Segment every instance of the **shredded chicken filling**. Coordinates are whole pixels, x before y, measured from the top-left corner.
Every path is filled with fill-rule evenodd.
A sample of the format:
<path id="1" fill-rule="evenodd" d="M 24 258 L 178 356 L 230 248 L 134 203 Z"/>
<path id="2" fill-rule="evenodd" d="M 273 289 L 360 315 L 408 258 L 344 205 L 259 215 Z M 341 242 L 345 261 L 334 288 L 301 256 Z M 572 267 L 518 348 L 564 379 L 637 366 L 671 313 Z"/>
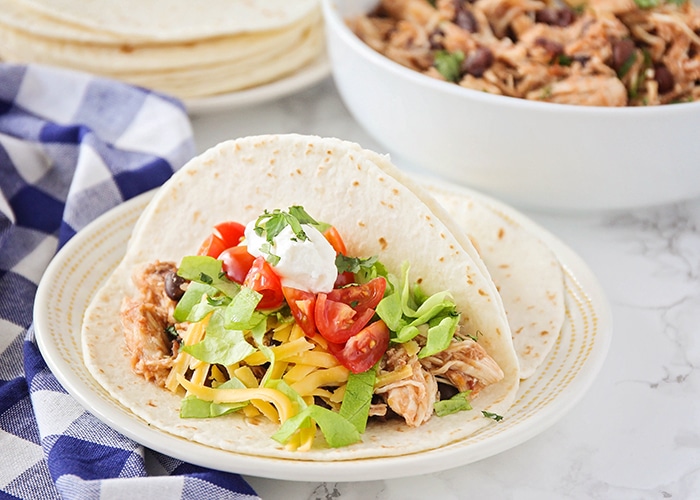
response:
<path id="1" fill-rule="evenodd" d="M 432 77 L 453 82 L 461 86 L 495 94 L 540 101 L 591 106 L 641 106 L 693 101 L 700 99 L 700 10 L 689 0 L 679 2 L 660 0 L 656 6 L 642 8 L 633 0 L 590 0 L 586 3 L 568 0 L 568 4 L 555 4 L 554 0 L 382 0 L 369 15 L 347 20 L 353 31 L 372 48 L 403 65 Z"/>
<path id="2" fill-rule="evenodd" d="M 416 427 L 428 421 L 433 414 L 433 404 L 441 398 L 437 382 L 454 386 L 452 393 L 469 391 L 472 398 L 482 389 L 501 380 L 505 376 L 497 364 L 480 345 L 469 338 L 456 338 L 447 349 L 435 355 L 422 359 L 418 358 L 420 335 L 416 342 L 391 346 L 380 361 L 377 380 L 386 382 L 375 385 L 375 396 L 369 412 L 370 417 L 385 418 L 399 415 L 409 426 Z M 125 345 L 131 356 L 132 369 L 139 375 L 173 391 L 171 371 L 178 357 L 181 337 L 191 325 L 175 322 L 173 312 L 177 302 L 166 293 L 165 283 L 168 274 L 177 271 L 173 263 L 157 262 L 147 266 L 132 277 L 137 289 L 136 296 L 123 299 L 121 314 Z M 253 377 L 252 381 L 243 377 L 248 386 L 263 379 L 266 373 L 266 366 L 252 363 L 235 367 L 221 367 L 212 365 L 205 377 L 210 385 L 226 379 L 225 373 L 232 372 Z M 309 394 L 325 407 L 339 409 L 345 382 L 339 382 L 334 384 L 341 387 L 322 387 Z M 293 372 L 295 363 L 288 361 L 285 377 L 295 388 L 293 381 L 304 375 Z M 275 336 L 271 330 L 265 337 L 265 342 L 273 346 Z M 297 364 L 302 372 L 301 359 Z M 343 374 L 347 381 L 347 369 Z M 330 364 L 329 369 L 336 365 Z"/>

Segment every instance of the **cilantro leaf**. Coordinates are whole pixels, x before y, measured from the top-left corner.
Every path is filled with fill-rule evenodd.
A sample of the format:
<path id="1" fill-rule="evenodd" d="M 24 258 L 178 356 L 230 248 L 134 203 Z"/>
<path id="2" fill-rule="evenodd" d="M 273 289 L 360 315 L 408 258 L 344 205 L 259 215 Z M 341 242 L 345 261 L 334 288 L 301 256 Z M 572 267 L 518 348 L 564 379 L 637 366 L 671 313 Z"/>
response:
<path id="1" fill-rule="evenodd" d="M 490 412 L 483 410 L 482 415 L 487 418 L 489 418 L 497 422 L 500 422 L 504 417 L 498 414 Z"/>
<path id="2" fill-rule="evenodd" d="M 462 51 L 449 52 L 444 50 L 440 50 L 435 53 L 434 60 L 434 66 L 441 75 L 449 82 L 457 82 L 461 75 L 461 65 L 464 60 L 465 56 Z"/>
<path id="3" fill-rule="evenodd" d="M 349 257 L 339 253 L 336 257 L 335 264 L 339 273 L 347 272 L 358 273 L 363 269 L 371 269 L 377 262 L 378 257 L 374 256 L 366 258 L 353 257 Z"/>
<path id="4" fill-rule="evenodd" d="M 650 9 L 659 6 L 661 2 L 661 0 L 634 0 L 636 5 L 640 8 L 643 9 Z"/>
<path id="5" fill-rule="evenodd" d="M 282 232 L 285 228 L 289 226 L 296 237 L 301 241 L 306 241 L 308 237 L 302 228 L 302 224 L 313 225 L 313 226 L 320 225 L 300 206 L 290 206 L 288 213 L 279 209 L 275 209 L 271 212 L 265 210 L 263 214 L 259 216 L 256 221 L 254 231 L 259 236 L 265 235 L 266 240 L 270 243 L 273 243 L 274 238 Z"/>

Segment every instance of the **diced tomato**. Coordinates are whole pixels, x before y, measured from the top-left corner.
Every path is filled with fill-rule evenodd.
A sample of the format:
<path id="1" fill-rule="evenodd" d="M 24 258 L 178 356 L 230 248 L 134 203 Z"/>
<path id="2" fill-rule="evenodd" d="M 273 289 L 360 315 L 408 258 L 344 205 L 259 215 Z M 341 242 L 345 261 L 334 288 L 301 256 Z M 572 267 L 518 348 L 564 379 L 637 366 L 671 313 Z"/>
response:
<path id="1" fill-rule="evenodd" d="M 386 287 L 386 280 L 382 277 L 377 277 L 364 284 L 335 289 L 328 293 L 328 299 L 337 302 L 341 302 L 350 306 L 359 314 L 368 309 L 374 309 L 383 298 Z"/>
<path id="2" fill-rule="evenodd" d="M 316 300 L 316 296 L 314 293 L 289 287 L 283 287 L 282 291 L 293 316 L 304 332 L 307 336 L 312 337 L 315 335 L 316 331 L 314 316 L 314 312 Z"/>
<path id="3" fill-rule="evenodd" d="M 218 224 L 214 227 L 214 234 L 223 241 L 227 248 L 239 245 L 244 236 L 245 226 L 237 222 L 231 221 Z"/>
<path id="4" fill-rule="evenodd" d="M 219 254 L 218 259 L 222 261 L 222 269 L 226 274 L 229 279 L 238 283 L 242 284 L 253 264 L 255 257 L 248 253 L 246 246 L 239 245 L 228 248 Z"/>
<path id="5" fill-rule="evenodd" d="M 328 299 L 328 295 L 320 292 L 317 296 L 314 312 L 316 327 L 321 335 L 330 342 L 339 343 L 344 343 L 351 337 L 359 332 L 371 319 L 374 314 L 374 310 L 365 308 L 363 311 L 357 312 L 351 305 L 338 301 Z"/>
<path id="6" fill-rule="evenodd" d="M 338 359 L 340 363 L 354 373 L 361 373 L 366 371 L 377 363 L 381 358 L 388 348 L 390 332 L 385 323 L 381 320 L 377 320 L 364 328 L 360 332 L 353 336 L 344 344 L 340 344 L 328 343 L 328 350 Z"/>
<path id="7" fill-rule="evenodd" d="M 347 255 L 346 247 L 339 233 L 335 227 L 331 225 L 323 234 L 326 239 L 336 251 L 336 253 L 340 253 L 344 255 Z"/>
<path id="8" fill-rule="evenodd" d="M 216 225 L 212 233 L 202 243 L 197 253 L 199 255 L 206 255 L 217 259 L 221 253 L 228 248 L 237 246 L 243 237 L 246 226 L 236 222 L 230 221 L 222 223 Z"/>
<path id="9" fill-rule="evenodd" d="M 334 288 L 340 288 L 355 283 L 355 278 L 353 273 L 349 271 L 342 272 L 344 273 L 339 273 L 334 284 Z"/>
<path id="10" fill-rule="evenodd" d="M 255 258 L 251 267 L 245 278 L 243 285 L 252 289 L 262 294 L 262 298 L 257 307 L 259 309 L 273 309 L 279 307 L 284 302 L 284 297 L 280 280 L 264 257 L 260 256 Z"/>
<path id="11" fill-rule="evenodd" d="M 224 242 L 219 238 L 213 234 L 210 234 L 203 242 L 198 250 L 197 255 L 206 255 L 211 257 L 216 258 L 227 248 Z"/>

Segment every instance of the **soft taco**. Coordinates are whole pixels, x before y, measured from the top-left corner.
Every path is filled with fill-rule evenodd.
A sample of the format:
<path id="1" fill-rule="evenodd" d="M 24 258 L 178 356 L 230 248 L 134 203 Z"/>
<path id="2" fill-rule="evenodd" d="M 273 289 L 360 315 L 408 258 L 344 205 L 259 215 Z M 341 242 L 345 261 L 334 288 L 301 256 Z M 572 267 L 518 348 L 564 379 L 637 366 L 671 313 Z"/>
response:
<path id="1" fill-rule="evenodd" d="M 158 191 L 138 221 L 124 257 L 86 311 L 82 334 L 85 365 L 110 395 L 148 423 L 164 431 L 211 446 L 243 454 L 314 461 L 394 456 L 424 451 L 461 440 L 506 415 L 519 387 L 519 366 L 502 300 L 475 248 L 439 205 L 394 167 L 386 157 L 341 140 L 297 135 L 269 135 L 224 142 L 189 162 Z"/>
<path id="2" fill-rule="evenodd" d="M 428 191 L 448 212 L 453 220 L 468 234 L 489 272 L 503 301 L 511 329 L 515 351 L 519 362 L 521 379 L 525 379 L 536 373 L 554 346 L 564 324 L 566 309 L 564 290 L 564 271 L 555 253 L 535 234 L 492 201 L 433 181 L 428 184 Z"/>

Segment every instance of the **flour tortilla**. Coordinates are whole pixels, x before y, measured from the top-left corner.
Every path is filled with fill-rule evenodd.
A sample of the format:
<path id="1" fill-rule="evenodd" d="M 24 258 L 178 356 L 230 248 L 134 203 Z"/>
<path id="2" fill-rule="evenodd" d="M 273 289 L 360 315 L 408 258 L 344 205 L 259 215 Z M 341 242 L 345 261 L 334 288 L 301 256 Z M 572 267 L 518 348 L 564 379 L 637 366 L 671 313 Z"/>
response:
<path id="1" fill-rule="evenodd" d="M 44 34 L 42 20 L 49 19 L 50 26 L 63 25 L 64 34 L 72 33 L 97 32 L 108 33 L 124 41 L 168 43 L 189 41 L 220 36 L 229 36 L 244 33 L 262 32 L 282 28 L 305 17 L 318 8 L 318 0 L 211 0 L 201 3 L 186 0 L 14 0 L 19 9 L 23 10 L 25 17 L 14 15 L 14 23 L 24 27 L 25 31 L 33 30 Z"/>
<path id="2" fill-rule="evenodd" d="M 217 39 L 179 46 L 134 48 L 125 51 L 118 47 L 73 46 L 45 39 L 33 38 L 14 30 L 0 29 L 0 56 L 8 62 L 21 63 L 27 61 L 61 66 L 118 79 L 185 99 L 203 97 L 241 90 L 273 81 L 292 73 L 317 59 L 324 52 L 324 41 L 319 11 L 307 19 L 286 30 L 265 35 L 244 35 L 242 39 Z"/>
<path id="3" fill-rule="evenodd" d="M 301 460 L 325 461 L 394 456 L 425 451 L 465 439 L 484 426 L 495 424 L 480 413 L 485 410 L 504 415 L 513 402 L 519 385 L 519 370 L 503 303 L 469 239 L 448 221 L 442 207 L 426 205 L 427 196 L 409 179 L 402 175 L 385 157 L 340 140 L 298 135 L 269 135 L 224 142 L 189 162 L 159 190 L 136 224 L 125 257 L 86 311 L 82 334 L 84 361 L 92 374 L 111 396 L 150 424 L 167 432 L 207 445 L 244 454 Z M 251 221 L 266 209 L 283 208 L 302 204 L 310 214 L 337 227 L 352 255 L 364 256 L 375 255 L 391 270 L 398 272 L 403 261 L 410 261 L 412 279 L 420 280 L 427 293 L 450 289 L 462 313 L 464 333 L 481 332 L 479 343 L 491 354 L 506 374 L 504 380 L 483 390 L 473 402 L 474 410 L 432 419 L 419 428 L 409 428 L 401 421 L 371 422 L 361 442 L 341 449 L 327 449 L 321 439 L 309 452 L 289 452 L 271 438 L 277 425 L 259 421 L 252 425 L 240 415 L 205 420 L 179 419 L 180 398 L 132 373 L 126 348 L 115 349 L 122 334 L 119 322 L 119 306 L 123 297 L 134 293 L 130 276 L 135 267 L 158 259 L 179 262 L 183 256 L 194 253 L 213 225 L 224 220 Z"/>
<path id="4" fill-rule="evenodd" d="M 472 239 L 502 297 L 513 337 L 514 347 L 519 361 L 521 378 L 526 379 L 535 373 L 545 360 L 557 340 L 565 319 L 564 275 L 560 262 L 554 253 L 543 241 L 517 221 L 505 214 L 497 205 L 443 185 L 430 184 L 428 190 Z"/>
<path id="5" fill-rule="evenodd" d="M 251 88 L 281 79 L 310 64 L 323 55 L 325 48 L 322 17 L 319 0 L 210 0 L 203 5 L 187 0 L 101 1 L 59 0 L 55 2 L 40 0 L 0 0 L 0 60 L 13 63 L 47 64 L 87 72 L 149 88 L 183 99 L 207 97 Z"/>
<path id="6" fill-rule="evenodd" d="M 320 25 L 321 12 L 315 12 L 281 29 L 251 33 L 245 33 L 235 37 L 220 37 L 202 39 L 186 43 L 174 43 L 165 45 L 133 44 L 123 40 L 117 44 L 87 44 L 56 40 L 44 35 L 36 35 L 12 28 L 0 30 L 0 39 L 6 59 L 21 60 L 35 60 L 92 72 L 109 74 L 136 73 L 148 74 L 163 70 L 187 68 L 191 69 L 218 64 L 241 63 L 263 65 L 272 57 L 293 52 L 294 45 L 312 29 Z"/>

